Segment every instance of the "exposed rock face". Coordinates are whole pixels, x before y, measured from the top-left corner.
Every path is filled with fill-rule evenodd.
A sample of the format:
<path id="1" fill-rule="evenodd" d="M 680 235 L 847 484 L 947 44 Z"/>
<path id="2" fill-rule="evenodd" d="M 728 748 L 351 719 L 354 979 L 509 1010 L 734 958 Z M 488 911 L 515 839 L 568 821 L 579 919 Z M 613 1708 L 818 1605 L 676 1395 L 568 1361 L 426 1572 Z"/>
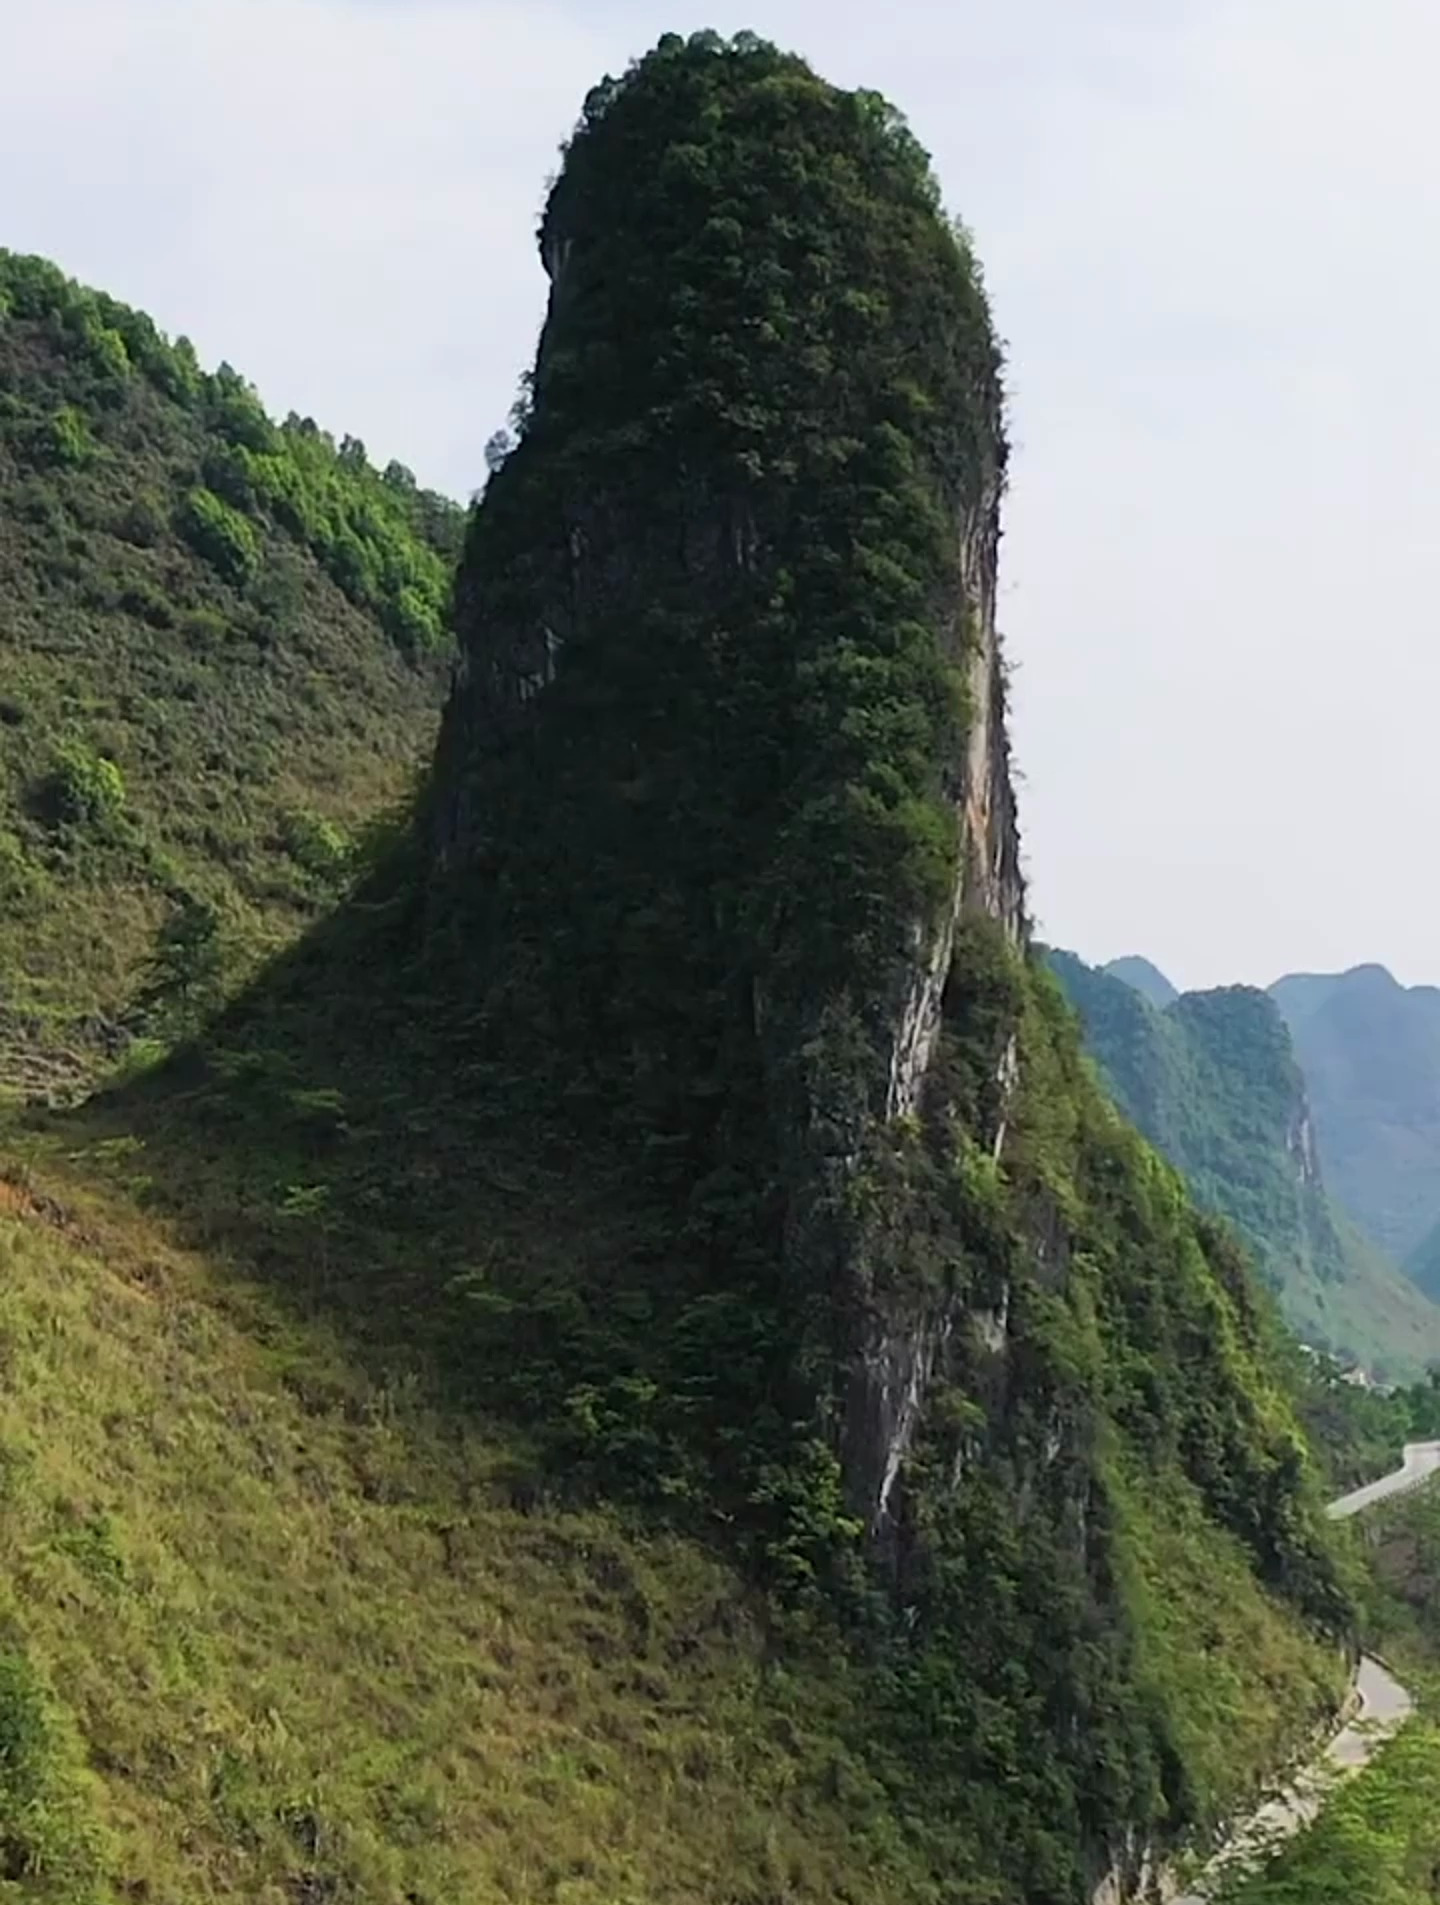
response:
<path id="1" fill-rule="evenodd" d="M 1301 1087 L 1286 1136 L 1286 1148 L 1294 1161 L 1298 1180 L 1303 1189 L 1319 1188 L 1321 1178 L 1315 1142 L 1313 1121 L 1307 1095 Z"/>
<path id="2" fill-rule="evenodd" d="M 933 1056 L 958 925 L 967 910 L 993 918 L 1017 944 L 1026 932 L 1015 799 L 1010 772 L 1002 655 L 995 620 L 1000 495 L 997 481 L 982 494 L 961 533 L 961 567 L 974 641 L 966 668 L 970 721 L 958 790 L 962 851 L 954 870 L 951 897 L 928 933 L 917 924 L 915 956 L 903 986 L 884 1109 L 886 1120 L 913 1115 L 919 1107 Z M 921 1417 L 927 1391 L 961 1318 L 948 1301 L 918 1316 L 902 1314 L 883 1302 L 868 1310 L 848 1387 L 845 1414 L 846 1467 L 852 1503 L 878 1541 L 894 1536 L 896 1485 Z M 1006 1042 L 997 1068 L 1001 1107 L 990 1142 L 997 1158 L 1004 1144 L 1005 1112 L 1018 1063 L 1013 1039 Z M 1009 1298 L 1005 1290 L 992 1312 L 976 1312 L 975 1320 L 987 1348 L 998 1355 L 1004 1348 Z"/>
<path id="3" fill-rule="evenodd" d="M 955 1327 L 955 1316 L 942 1307 L 917 1317 L 889 1317 L 879 1308 L 871 1315 L 866 1339 L 854 1361 L 845 1402 L 843 1452 L 851 1502 L 865 1517 L 872 1539 L 887 1538 L 893 1530 L 896 1490 L 905 1456 L 912 1445 L 930 1383 Z"/>
<path id="4" fill-rule="evenodd" d="M 935 1051 L 958 926 L 968 913 L 996 921 L 1017 945 L 1027 932 L 1016 807 L 1010 771 L 1003 662 L 995 615 L 1001 484 L 998 464 L 958 525 L 964 618 L 972 636 L 965 663 L 969 725 L 953 782 L 960 845 L 947 900 L 932 917 L 913 922 L 911 954 L 899 969 L 887 1021 L 892 1027 L 882 1121 L 912 1118 L 921 1107 Z M 897 1487 L 930 1389 L 967 1317 L 967 1305 L 949 1298 L 914 1303 L 871 1291 L 858 1266 L 862 1241 L 853 1235 L 837 1245 L 836 1283 L 852 1290 L 853 1331 L 843 1395 L 841 1443 L 849 1502 L 881 1548 L 891 1549 L 896 1533 Z M 1017 1055 L 1013 1038 L 1006 1041 L 995 1066 L 999 1111 L 988 1139 L 997 1158 L 1004 1146 L 1006 1105 L 1015 1081 Z M 992 1355 L 1004 1352 L 1009 1291 L 1001 1291 L 993 1309 L 972 1314 L 980 1335 Z M 831 1176 L 843 1176 L 854 1168 L 861 1144 L 854 1130 L 850 1150 L 825 1162 Z M 810 1250 L 810 1240 L 793 1236 L 796 1255 Z"/>
<path id="5" fill-rule="evenodd" d="M 540 251 L 552 284 L 525 439 L 496 477 L 474 527 L 457 597 L 462 649 L 441 746 L 434 825 L 440 864 L 497 869 L 496 889 L 513 896 L 534 876 L 527 853 L 564 861 L 590 836 L 581 883 L 610 868 L 591 932 L 621 911 L 605 990 L 573 1034 L 580 1045 L 603 1038 L 642 938 L 635 917 L 658 923 L 654 893 L 674 894 L 677 938 L 663 964 L 725 969 L 747 1023 L 714 1026 L 710 1041 L 752 1043 L 786 1187 L 785 1254 L 796 1288 L 811 1292 L 836 1380 L 834 1429 L 852 1502 L 877 1531 L 886 1520 L 937 1358 L 962 1319 L 948 1303 L 898 1303 L 875 1287 L 851 1205 L 863 1157 L 883 1131 L 920 1113 L 936 1051 L 958 928 L 969 914 L 990 916 L 1016 944 L 1026 929 L 995 600 L 1005 457 L 997 354 L 969 259 L 946 237 L 915 241 L 941 254 L 908 284 L 886 276 L 889 234 L 846 231 L 845 299 L 830 305 L 829 273 L 806 292 L 769 445 L 756 451 L 709 422 L 712 407 L 739 418 L 757 402 L 757 371 L 707 334 L 701 359 L 677 358 L 671 286 L 630 298 L 621 250 L 643 233 L 645 186 L 616 201 L 576 161 L 609 133 L 609 109 L 581 136 L 545 217 Z M 904 697 L 931 759 L 902 806 L 883 814 L 836 734 L 871 727 Z M 928 359 L 881 336 L 859 340 L 873 382 L 821 370 L 852 352 L 849 312 L 864 300 L 911 305 L 950 340 Z M 885 892 L 919 799 L 949 828 L 946 866 L 920 899 Z M 886 617 L 870 573 L 882 532 L 911 572 L 913 658 L 896 671 Z M 740 253 L 750 269 L 773 251 L 776 280 L 799 286 L 809 265 L 772 226 L 761 179 Z M 927 490 L 937 527 L 930 545 L 879 528 L 872 499 L 888 483 Z M 632 1019 L 614 1033 L 651 1079 L 692 1065 L 670 1037 Z M 538 832 L 519 838 L 517 774 L 547 781 L 556 798 Z M 986 1142 L 998 1155 L 1016 1059 L 1012 1041 L 994 1053 L 995 1103 Z M 962 720 L 927 712 L 919 685 L 924 669 L 959 681 Z M 923 220 L 899 145 L 893 151 L 896 229 L 918 231 Z M 564 839 L 547 848 L 543 835 L 582 761 L 587 795 Z M 675 759 L 675 735 L 709 731 L 710 771 L 700 800 L 683 776 L 705 744 Z M 660 601 L 672 606 L 675 632 L 641 665 L 637 635 Z M 686 380 L 700 375 L 720 388 L 697 415 Z M 702 235 L 716 224 L 702 192 L 684 224 Z M 597 356 L 597 309 L 609 302 L 617 326 Z M 597 450 L 597 415 L 618 432 L 612 455 Z M 736 332 L 753 358 L 758 310 Z M 580 950 L 569 1005 L 588 996 Z M 796 130 L 778 131 L 777 180 Z M 599 370 L 578 384 L 575 367 L 588 349 Z M 851 446 L 837 466 L 825 438 Z M 767 758 L 736 771 L 746 747 Z M 674 817 L 694 803 L 688 834 Z M 855 904 L 840 899 L 855 869 Z"/>
<path id="6" fill-rule="evenodd" d="M 900 984 L 884 1109 L 886 1118 L 910 1115 L 917 1107 L 934 1048 L 958 922 L 967 908 L 996 918 L 1018 944 L 1024 930 L 1024 893 L 1019 864 L 1019 837 L 1006 731 L 1003 665 L 995 619 L 1000 486 L 996 470 L 960 530 L 960 576 L 974 640 L 965 666 L 970 718 L 956 798 L 961 824 L 962 853 L 954 871 L 952 897 L 935 920 L 915 922 L 913 956 Z"/>
<path id="7" fill-rule="evenodd" d="M 666 1315 L 687 1385 L 660 1432 L 689 1435 L 720 1313 L 750 1388 L 725 1393 L 702 1455 L 736 1526 L 750 1516 L 787 1567 L 850 1570 L 857 1522 L 898 1631 L 911 1632 L 951 1731 L 944 1749 L 961 1782 L 992 1777 L 967 1713 L 1007 1707 L 1019 1671 L 1069 1813 L 1070 1898 L 1103 1882 L 1125 1829 L 1157 1821 L 1156 1721 L 1142 1702 L 1113 1551 L 1123 1540 L 1101 1457 L 1109 1337 L 1124 1375 L 1195 1345 L 1185 1393 L 1155 1381 L 1131 1409 L 1174 1416 L 1150 1443 L 1195 1451 L 1175 1490 L 1210 1491 L 1223 1515 L 1277 1410 L 1250 1411 L 1233 1332 L 1213 1328 L 1226 1273 L 1166 1175 L 1094 1093 L 1061 1007 L 1017 954 L 1027 934 L 994 602 L 1006 457 L 999 358 L 981 286 L 907 134 L 871 95 L 840 95 L 770 48 L 662 45 L 630 78 L 591 99 L 540 233 L 552 294 L 524 432 L 473 517 L 456 599 L 462 650 L 433 783 L 436 860 L 463 896 L 477 1002 L 505 1070 L 622 1154 L 677 1247 L 644 1315 Z M 1098 1766 L 1124 1765 L 1103 1817 L 1088 1818 Z M 1233 1398 L 1215 1421 L 1176 1427 L 1193 1400 Z"/>
<path id="8" fill-rule="evenodd" d="M 1091 1892 L 1091 1905 L 1166 1905 L 1178 1895 L 1179 1884 L 1153 1846 L 1132 1840 Z"/>

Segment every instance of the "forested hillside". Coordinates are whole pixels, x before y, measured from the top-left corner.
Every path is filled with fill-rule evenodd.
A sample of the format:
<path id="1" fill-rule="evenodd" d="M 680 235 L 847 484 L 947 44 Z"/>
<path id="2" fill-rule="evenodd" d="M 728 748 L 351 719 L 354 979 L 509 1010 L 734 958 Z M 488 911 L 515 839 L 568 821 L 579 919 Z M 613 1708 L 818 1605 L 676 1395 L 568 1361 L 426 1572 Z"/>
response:
<path id="1" fill-rule="evenodd" d="M 1264 992 L 1242 986 L 1181 995 L 1157 1008 L 1151 988 L 1087 966 L 1071 954 L 1053 951 L 1048 958 L 1084 1022 L 1087 1045 L 1119 1106 L 1185 1175 L 1200 1203 L 1236 1226 L 1297 1332 L 1314 1346 L 1360 1360 L 1383 1375 L 1408 1379 L 1440 1357 L 1440 1312 L 1360 1233 L 1329 1197 L 1307 1093 L 1280 1010 Z"/>
<path id="2" fill-rule="evenodd" d="M 63 1090 L 91 1075 L 136 1035 L 171 1036 L 230 980 L 301 929 L 343 889 L 357 837 L 390 806 L 406 798 L 432 738 L 446 674 L 448 592 L 463 517 L 456 505 L 421 491 L 401 466 L 375 472 L 357 441 L 336 443 L 305 418 L 274 425 L 251 389 L 228 366 L 207 375 L 184 340 L 169 344 L 144 316 L 74 284 L 47 262 L 0 252 L 0 1093 Z"/>
<path id="3" fill-rule="evenodd" d="M 723 1905 L 1075 1905 L 1128 1895 L 1175 1848 L 1205 1845 L 1338 1706 L 1356 1622 L 1271 1321 L 1240 1248 L 1098 1088 L 1057 983 L 1029 944 L 995 607 L 1006 456 L 1001 356 L 975 254 L 904 120 L 877 94 L 841 92 L 754 35 L 675 37 L 588 96 L 539 230 L 552 293 L 518 439 L 468 523 L 454 595 L 460 664 L 414 824 L 374 846 L 352 891 L 170 1052 L 71 1111 L 33 1109 L 0 1138 L 0 1530 L 15 1561 L 0 1591 L 0 1856 L 17 1896 L 96 1905 L 234 1900 Z M 189 432 L 156 550 L 250 628 L 264 576 L 292 560 L 423 721 L 435 575 L 426 501 L 292 424 L 274 432 L 227 379 L 171 395 L 98 302 L 136 438 L 150 409 Z M 374 502 L 374 564 L 358 574 L 288 471 L 309 459 Z M 240 872 L 191 857 L 196 896 L 293 929 L 301 912 L 245 885 L 270 838 L 247 827 Z M 111 821 L 141 809 L 145 755 L 90 733 L 85 768 Z M 301 777 L 327 717 L 288 674 L 285 761 Z M 1 336 L 40 362 L 47 329 L 13 298 Z M 15 821 L 27 865 L 59 822 L 42 801 Z M 54 946 L 56 901 L 41 891 L 15 943 Z M 153 622 L 126 609 L 116 651 L 147 653 Z M 67 862 L 52 873 L 69 907 L 95 896 Z"/>
<path id="4" fill-rule="evenodd" d="M 1286 1018 L 1311 1087 L 1321 1153 L 1335 1193 L 1365 1233 L 1407 1267 L 1424 1289 L 1440 1291 L 1432 1270 L 1434 1228 L 1440 1224 L 1440 988 L 1401 986 L 1384 967 L 1369 965 L 1334 975 L 1298 974 L 1279 980 L 1271 990 Z"/>

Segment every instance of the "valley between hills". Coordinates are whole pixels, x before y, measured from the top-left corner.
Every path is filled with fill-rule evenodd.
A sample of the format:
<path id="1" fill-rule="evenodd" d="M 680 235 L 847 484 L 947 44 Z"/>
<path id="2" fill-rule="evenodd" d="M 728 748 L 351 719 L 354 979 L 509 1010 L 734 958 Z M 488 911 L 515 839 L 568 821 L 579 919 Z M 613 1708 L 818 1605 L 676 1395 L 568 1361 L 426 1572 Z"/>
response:
<path id="1" fill-rule="evenodd" d="M 1382 968 L 1283 978 L 1267 990 L 1241 985 L 1181 995 L 1149 960 L 1135 957 L 1096 968 L 1058 950 L 1047 956 L 1085 1026 L 1087 1044 L 1118 1104 L 1185 1175 L 1198 1199 L 1235 1226 L 1300 1339 L 1383 1382 L 1414 1380 L 1440 1359 L 1440 1311 L 1427 1267 L 1436 1175 L 1429 1137 L 1440 1073 L 1428 1043 L 1433 988 L 1403 988 Z"/>
<path id="2" fill-rule="evenodd" d="M 45 260 L 0 251 L 0 1731 L 0 1894 L 58 1905 L 1127 1905 L 1199 1871 L 1341 1727 L 1357 1674 L 1381 1659 L 1404 1696 L 1312 1824 L 1205 1887 L 1229 1905 L 1423 1905 L 1440 1869 L 1440 1494 L 1405 1447 L 1440 1441 L 1440 1287 L 1431 1273 L 1429 1001 L 1361 973 L 1176 998 L 1142 961 L 1102 972 L 1033 940 L 996 605 L 1009 452 L 1002 356 L 976 251 L 902 114 L 751 34 L 670 36 L 585 97 L 537 234 L 550 302 L 514 426 L 468 511 L 302 414 L 275 420 L 246 378 Z"/>

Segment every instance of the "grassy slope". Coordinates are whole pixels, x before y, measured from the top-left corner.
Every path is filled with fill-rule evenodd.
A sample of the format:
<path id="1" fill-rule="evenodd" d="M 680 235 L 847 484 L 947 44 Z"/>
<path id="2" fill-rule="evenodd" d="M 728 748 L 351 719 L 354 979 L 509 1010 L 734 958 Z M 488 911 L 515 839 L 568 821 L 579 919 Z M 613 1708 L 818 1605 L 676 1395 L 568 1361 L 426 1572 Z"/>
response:
<path id="1" fill-rule="evenodd" d="M 0 1661 L 19 1655 L 44 1678 L 76 1743 L 51 1777 L 95 1836 L 96 1896 L 142 1880 L 154 1905 L 224 1899 L 495 1900 L 987 1900 L 999 1895 L 944 1868 L 944 1830 L 923 1818 L 923 1791 L 868 1749 L 864 1678 L 828 1637 L 775 1629 L 739 1578 L 695 1544 L 589 1512 L 511 1506 L 522 1451 L 507 1433 L 429 1407 L 422 1377 L 375 1379 L 330 1330 L 188 1252 L 118 1199 L 63 1222 L 12 1187 L 0 1225 L 0 1343 L 7 1373 L 0 1413 L 0 1528 L 13 1564 L 0 1608 Z M 1330 1666 L 1256 1587 L 1243 1556 L 1196 1518 L 1137 1492 L 1133 1503 L 1151 1675 L 1185 1700 L 1189 1741 L 1222 1792 L 1242 1792 L 1294 1734 L 1298 1690 L 1329 1691 Z M 80 1879 L 62 1861 L 53 1889 L 32 1878 L 16 1896 L 82 1898 Z M 1197 1622 L 1225 1648 L 1219 1668 L 1194 1646 Z M 0 1835 L 17 1836 L 0 1786 Z"/>
<path id="2" fill-rule="evenodd" d="M 1335 1281 L 1308 1280 L 1292 1291 L 1286 1303 L 1286 1319 L 1302 1341 L 1318 1345 L 1333 1345 L 1389 1382 L 1412 1380 L 1440 1360 L 1440 1309 L 1338 1210 L 1332 1213 L 1343 1253 L 1346 1275 Z"/>
<path id="3" fill-rule="evenodd" d="M 762 1668 L 762 1632 L 740 1583 L 700 1552 L 659 1538 L 640 1543 L 601 1516 L 526 1516 L 506 1506 L 495 1472 L 504 1444 L 427 1415 L 402 1382 L 372 1386 L 313 1328 L 303 1333 L 133 1223 L 101 1225 L 92 1248 L 12 1217 L 0 1227 L 0 1330 L 9 1366 L 0 1427 L 5 1463 L 4 1540 L 14 1556 L 4 1618 L 73 1715 L 90 1764 L 91 1814 L 110 1842 L 102 1864 L 117 1880 L 144 1881 L 148 1900 L 351 1898 L 653 1900 L 742 1895 L 875 1898 L 866 1834 L 879 1828 L 873 1787 L 845 1750 L 826 1703 L 847 1701 L 843 1675 L 819 1669 L 803 1700 L 786 1674 Z"/>
<path id="4" fill-rule="evenodd" d="M 377 531 L 433 582 L 438 550 L 457 530 L 459 511 L 392 485 L 311 431 L 276 432 L 237 379 L 208 379 L 136 316 L 67 284 L 53 269 L 0 252 L 0 1088 L 45 1088 L 89 1063 L 98 1019 L 113 1021 L 128 1005 L 161 923 L 187 893 L 217 907 L 232 968 L 293 935 L 331 898 L 344 864 L 334 848 L 404 794 L 433 737 L 446 667 L 440 650 L 406 652 L 382 622 L 384 605 L 338 587 L 341 563 L 257 498 L 246 515 L 254 566 L 229 574 L 184 533 L 185 498 L 203 480 L 238 482 L 246 441 L 271 443 L 273 468 L 297 471 L 337 522 L 347 508 L 370 512 Z M 63 818 L 54 811 L 52 778 L 66 748 L 119 767 L 124 797 L 116 812 Z"/>
<path id="5" fill-rule="evenodd" d="M 931 1779 L 876 1722 L 885 1688 L 826 1622 L 777 1613 L 704 1543 L 558 1495 L 506 1399 L 493 1410 L 470 1362 L 477 1293 L 612 1285 L 621 1303 L 638 1287 L 628 1260 L 655 1247 L 600 1154 L 574 1155 L 556 1124 L 487 1118 L 443 946 L 416 954 L 413 924 L 372 897 L 301 946 L 223 1029 L 220 1050 L 66 1118 L 32 1119 L 0 1144 L 83 1215 L 77 1228 L 14 1216 L 5 1224 L 0 1329 L 11 1348 L 0 1439 L 11 1481 L 5 1538 L 29 1559 L 12 1584 L 8 1629 L 54 1688 L 94 1778 L 83 1807 L 109 1833 L 108 1875 L 149 1881 L 152 1901 L 293 1897 L 304 1874 L 337 1879 L 336 1899 L 644 1901 L 959 1901 L 998 1905 L 1010 1895 Z M 1249 1556 L 1202 1515 L 1193 1494 L 1116 1450 L 1111 1478 L 1144 1681 L 1177 1724 L 1176 1744 L 1206 1810 L 1238 1807 L 1337 1695 L 1340 1663 L 1257 1584 Z"/>

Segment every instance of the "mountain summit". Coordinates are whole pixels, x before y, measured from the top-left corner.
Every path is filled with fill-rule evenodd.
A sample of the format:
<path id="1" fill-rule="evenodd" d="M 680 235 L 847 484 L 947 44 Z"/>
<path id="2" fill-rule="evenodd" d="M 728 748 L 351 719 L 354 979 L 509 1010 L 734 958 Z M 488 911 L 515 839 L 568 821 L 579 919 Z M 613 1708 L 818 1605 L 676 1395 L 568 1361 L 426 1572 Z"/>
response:
<path id="1" fill-rule="evenodd" d="M 1425 1262 L 1433 1252 L 1430 1235 L 1440 1222 L 1440 990 L 1432 986 L 1403 987 L 1382 965 L 1366 964 L 1337 975 L 1289 974 L 1270 989 L 1286 1019 L 1309 1084 L 1321 1157 L 1334 1193 L 1366 1236 L 1403 1263 Z"/>
<path id="2" fill-rule="evenodd" d="M 1280 1397 L 1269 1389 L 1239 1258 L 1090 1085 L 1058 994 L 1029 957 L 994 605 L 1005 451 L 998 350 L 973 255 L 902 120 L 874 94 L 841 94 L 761 41 L 669 38 L 630 74 L 591 93 L 540 227 L 551 296 L 522 434 L 472 519 L 457 592 L 461 660 L 431 790 L 435 909 L 462 913 L 472 1008 L 487 1029 L 489 1066 L 564 1105 L 569 1128 L 623 1144 L 674 1243 L 663 1268 L 597 1290 L 625 1386 L 599 1379 L 606 1420 L 694 1478 L 792 1583 L 855 1566 L 912 1625 L 896 1681 L 918 1702 L 951 1830 L 987 1844 L 1014 1889 L 1062 1894 L 1120 1875 L 1191 1813 L 1190 1779 L 1143 1662 L 1157 1640 L 1130 1591 L 1133 1515 L 1221 1531 L 1306 1620 L 1327 1622 L 1335 1609 Z M 996 1796 L 980 1710 L 1017 1701 L 1035 1716 L 1029 1758 L 1045 1765 L 1047 1830 Z"/>
<path id="3" fill-rule="evenodd" d="M 1152 962 L 1139 955 L 1128 955 L 1107 962 L 1103 969 L 1107 974 L 1126 983 L 1156 1006 L 1162 1009 L 1174 1002 L 1180 995 L 1179 990 Z"/>

